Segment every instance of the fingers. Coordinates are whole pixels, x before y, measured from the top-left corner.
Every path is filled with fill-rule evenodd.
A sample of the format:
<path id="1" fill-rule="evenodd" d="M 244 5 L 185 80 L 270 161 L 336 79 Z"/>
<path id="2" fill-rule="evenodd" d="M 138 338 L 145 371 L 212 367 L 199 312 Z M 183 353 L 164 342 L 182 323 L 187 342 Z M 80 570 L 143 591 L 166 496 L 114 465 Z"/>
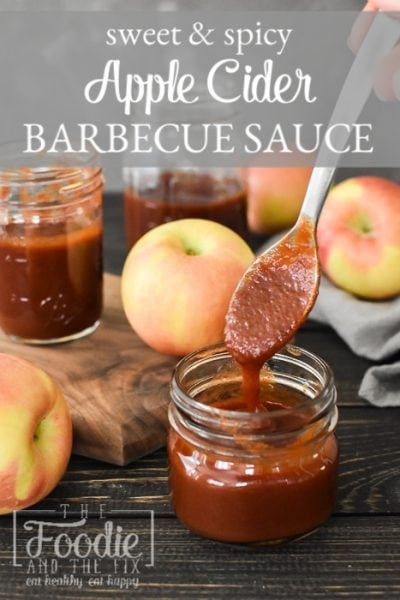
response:
<path id="1" fill-rule="evenodd" d="M 356 54 L 364 39 L 374 19 L 376 10 L 372 6 L 373 2 L 369 2 L 366 6 L 364 10 L 366 11 L 359 14 L 352 28 L 348 42 L 348 44 L 352 52 Z"/>
<path id="2" fill-rule="evenodd" d="M 381 62 L 376 72 L 374 79 L 374 88 L 377 95 L 381 100 L 400 100 L 400 80 L 400 45 L 397 45 Z"/>
<path id="3" fill-rule="evenodd" d="M 380 4 L 379 0 L 369 0 L 366 4 L 363 10 L 363 12 L 375 12 L 379 10 L 379 4 Z M 394 0 L 396 1 L 398 0 Z"/>
<path id="4" fill-rule="evenodd" d="M 400 100 L 400 45 L 398 45 L 381 61 L 374 78 L 374 89 L 379 99 L 388 101 L 395 100 Z M 378 10 L 395 12 L 400 11 L 400 0 L 369 0 L 365 6 L 363 12 L 359 14 L 353 26 L 348 42 L 350 49 L 356 54 L 367 33 Z"/>
<path id="5" fill-rule="evenodd" d="M 392 11 L 397 12 L 395 11 L 400 11 L 400 0 L 372 0 L 374 1 L 368 2 L 364 10 L 371 10 L 367 8 L 369 4 L 373 7 L 372 10 L 379 10 L 391 12 Z"/>
<path id="6" fill-rule="evenodd" d="M 379 10 L 391 12 L 395 12 L 400 11 L 400 0 L 369 0 L 362 11 L 358 16 L 353 26 L 348 42 L 348 44 L 353 53 L 356 53 L 365 37 L 374 18 L 374 14 Z"/>

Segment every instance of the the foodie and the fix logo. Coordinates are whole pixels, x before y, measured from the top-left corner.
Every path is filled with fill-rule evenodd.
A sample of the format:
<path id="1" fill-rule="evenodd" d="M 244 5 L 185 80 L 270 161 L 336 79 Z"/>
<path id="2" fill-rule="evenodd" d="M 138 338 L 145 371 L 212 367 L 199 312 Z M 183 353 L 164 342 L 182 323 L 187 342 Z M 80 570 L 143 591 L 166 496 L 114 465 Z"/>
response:
<path id="1" fill-rule="evenodd" d="M 68 504 L 60 504 L 58 509 L 50 511 L 26 510 L 13 513 L 13 566 L 24 570 L 26 576 L 25 583 L 30 588 L 60 587 L 81 589 L 86 587 L 91 588 L 109 587 L 114 589 L 133 590 L 138 589 L 141 575 L 145 570 L 154 566 L 154 510 L 137 510 L 123 511 L 107 510 L 105 504 L 100 504 L 95 511 L 90 511 L 86 504 L 72 507 Z"/>

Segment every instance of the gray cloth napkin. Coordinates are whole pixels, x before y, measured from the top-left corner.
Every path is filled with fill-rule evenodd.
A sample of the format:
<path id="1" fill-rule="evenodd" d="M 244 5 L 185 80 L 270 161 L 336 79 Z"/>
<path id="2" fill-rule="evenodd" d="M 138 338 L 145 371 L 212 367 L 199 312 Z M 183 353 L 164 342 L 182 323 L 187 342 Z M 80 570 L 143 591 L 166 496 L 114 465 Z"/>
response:
<path id="1" fill-rule="evenodd" d="M 352 350 L 357 355 L 375 361 L 384 361 L 400 353 L 400 296 L 392 300 L 379 302 L 365 301 L 357 298 L 333 285 L 326 278 L 322 276 L 319 294 L 315 306 L 310 315 L 311 319 L 330 325 Z M 387 364 L 380 364 L 369 368 L 364 375 L 359 390 L 359 395 L 376 406 L 384 407 L 395 406 L 400 406 L 400 361 Z M 282 235 L 270 239 L 258 252 L 262 252 L 278 240 Z"/>
<path id="2" fill-rule="evenodd" d="M 329 324 L 358 356 L 378 361 L 389 359 L 400 351 L 400 297 L 388 301 L 374 302 L 361 300 L 336 287 L 322 276 L 318 300 L 309 318 Z M 389 364 L 383 364 L 374 366 L 368 369 L 363 377 L 359 391 L 360 396 L 377 406 L 385 407 L 392 406 L 400 406 L 400 361 Z"/>

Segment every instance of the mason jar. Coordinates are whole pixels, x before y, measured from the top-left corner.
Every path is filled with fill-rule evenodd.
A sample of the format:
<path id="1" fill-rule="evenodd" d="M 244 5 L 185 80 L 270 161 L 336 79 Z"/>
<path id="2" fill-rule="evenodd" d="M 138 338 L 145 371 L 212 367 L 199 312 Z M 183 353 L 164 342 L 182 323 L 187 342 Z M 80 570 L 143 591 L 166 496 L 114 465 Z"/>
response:
<path id="1" fill-rule="evenodd" d="M 256 412 L 246 412 L 241 395 L 241 369 L 222 344 L 205 348 L 187 356 L 177 365 L 171 385 L 171 402 L 169 410 L 170 429 L 168 438 L 169 478 L 173 507 L 179 519 L 195 533 L 218 541 L 250 545 L 278 544 L 299 538 L 313 531 L 328 519 L 334 507 L 338 460 L 338 447 L 334 431 L 337 423 L 336 390 L 331 369 L 322 359 L 308 351 L 289 345 L 265 364 L 261 372 L 261 409 Z"/>
<path id="2" fill-rule="evenodd" d="M 102 207 L 103 174 L 95 156 L 70 155 L 61 159 L 46 154 L 24 157 L 16 143 L 0 147 L 0 328 L 5 335 L 17 341 L 34 344 L 49 344 L 68 341 L 94 332 L 99 323 L 102 307 L 102 238 L 103 234 Z"/>
<path id="3" fill-rule="evenodd" d="M 219 168 L 177 167 L 171 170 L 156 168 L 137 167 L 124 170 L 124 214 L 126 241 L 128 248 L 132 247 L 141 236 L 155 227 L 167 222 L 187 218 L 199 218 L 214 221 L 230 228 L 242 237 L 246 237 L 246 194 L 239 170 L 232 168 Z"/>
<path id="4" fill-rule="evenodd" d="M 246 188 L 241 169 L 229 166 L 213 166 L 213 161 L 204 163 L 203 152 L 180 152 L 171 154 L 158 152 L 154 150 L 150 158 L 145 158 L 145 163 L 137 164 L 138 158 L 127 151 L 124 158 L 123 176 L 124 180 L 124 214 L 126 241 L 129 249 L 145 233 L 157 226 L 170 221 L 187 218 L 199 218 L 215 221 L 230 228 L 243 237 L 247 237 Z M 166 124 L 184 123 L 188 128 L 188 145 L 196 151 L 204 147 L 206 136 L 205 124 L 226 124 L 237 117 L 230 106 L 210 100 L 203 89 L 197 89 L 200 101 L 193 106 L 155 105 L 151 121 L 154 130 Z M 177 131 L 174 127 L 167 127 L 163 133 L 163 144 L 166 148 L 183 147 L 182 130 Z M 239 144 L 237 128 L 231 132 L 232 144 Z M 146 120 L 143 115 L 137 114 L 137 121 Z M 214 140 L 212 131 L 209 138 Z"/>

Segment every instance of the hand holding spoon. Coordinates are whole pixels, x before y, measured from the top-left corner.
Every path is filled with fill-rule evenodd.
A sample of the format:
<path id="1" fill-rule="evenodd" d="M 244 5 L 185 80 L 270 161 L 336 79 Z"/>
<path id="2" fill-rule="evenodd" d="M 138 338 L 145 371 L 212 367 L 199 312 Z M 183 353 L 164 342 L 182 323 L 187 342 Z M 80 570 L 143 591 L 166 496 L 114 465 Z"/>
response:
<path id="1" fill-rule="evenodd" d="M 333 167 L 318 167 L 314 168 L 298 221 L 292 230 L 272 247 L 258 257 L 244 275 L 232 297 L 226 318 L 225 343 L 234 358 L 245 368 L 243 372 L 245 397 L 250 398 L 249 404 L 255 407 L 258 397 L 258 374 L 264 362 L 286 345 L 306 319 L 317 298 L 320 274 L 315 237 L 317 222 L 339 158 L 339 153 Z M 364 40 L 347 77 L 329 123 L 355 123 L 372 89 L 375 67 L 398 40 L 400 27 L 399 22 L 383 14 L 378 14 Z M 344 148 L 349 135 L 342 127 L 335 141 L 335 148 Z M 316 164 L 325 164 L 327 148 L 322 146 Z"/>

